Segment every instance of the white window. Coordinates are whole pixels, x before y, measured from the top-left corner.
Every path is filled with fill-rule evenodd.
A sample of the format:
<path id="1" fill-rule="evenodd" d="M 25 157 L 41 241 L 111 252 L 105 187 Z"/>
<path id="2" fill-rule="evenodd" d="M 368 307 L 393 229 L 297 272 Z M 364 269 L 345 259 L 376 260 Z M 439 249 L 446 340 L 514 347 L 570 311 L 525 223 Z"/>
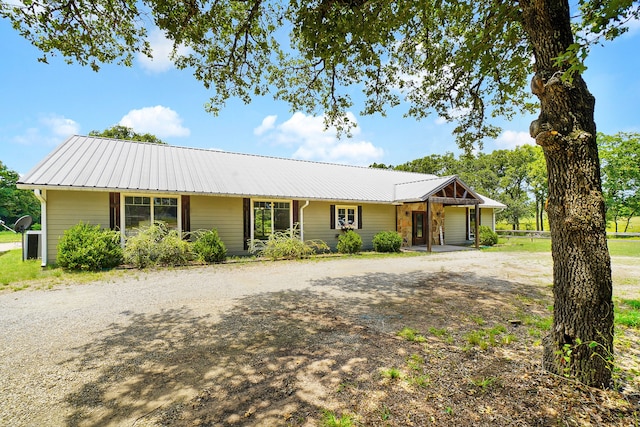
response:
<path id="1" fill-rule="evenodd" d="M 253 201 L 253 217 L 252 221 L 253 225 L 253 239 L 262 240 L 268 239 L 271 234 L 278 231 L 286 231 L 292 228 L 291 203 L 287 201 Z"/>
<path id="2" fill-rule="evenodd" d="M 357 206 L 352 206 L 336 205 L 335 220 L 336 222 L 335 227 L 338 229 L 342 228 L 345 229 L 358 229 L 358 218 L 357 213 L 358 211 Z"/>
<path id="3" fill-rule="evenodd" d="M 178 229 L 179 212 L 178 197 L 172 197 L 131 196 L 124 196 L 124 214 L 125 234 L 128 236 L 135 234 L 138 229 L 149 226 L 156 221 L 161 221 L 165 223 L 169 229 Z"/>

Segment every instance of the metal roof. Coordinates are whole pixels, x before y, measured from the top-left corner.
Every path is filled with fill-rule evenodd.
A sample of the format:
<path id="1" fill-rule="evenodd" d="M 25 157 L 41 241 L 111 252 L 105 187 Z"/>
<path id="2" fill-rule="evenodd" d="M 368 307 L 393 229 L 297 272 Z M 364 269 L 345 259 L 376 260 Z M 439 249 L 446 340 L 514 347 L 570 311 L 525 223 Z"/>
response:
<path id="1" fill-rule="evenodd" d="M 284 198 L 391 203 L 409 200 L 422 200 L 453 177 L 440 178 L 434 175 L 306 161 L 148 143 L 82 136 L 72 136 L 60 145 L 20 180 L 18 184 L 22 188 L 47 188 L 143 192 L 157 192 L 255 197 Z M 485 197 L 499 207 L 506 206 Z"/>

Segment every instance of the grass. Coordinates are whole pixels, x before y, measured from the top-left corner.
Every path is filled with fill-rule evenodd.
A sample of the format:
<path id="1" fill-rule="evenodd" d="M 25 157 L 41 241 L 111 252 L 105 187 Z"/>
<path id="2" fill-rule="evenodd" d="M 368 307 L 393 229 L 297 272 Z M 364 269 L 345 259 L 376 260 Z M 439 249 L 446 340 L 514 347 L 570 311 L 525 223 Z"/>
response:
<path id="1" fill-rule="evenodd" d="M 501 237 L 496 246 L 482 249 L 483 251 L 492 252 L 527 252 L 531 253 L 540 252 L 551 253 L 551 240 L 546 238 L 536 238 L 512 237 L 507 238 Z M 640 257 L 640 240 L 624 239 L 609 239 L 608 244 L 610 255 L 617 256 Z"/>
<path id="2" fill-rule="evenodd" d="M 496 377 L 481 377 L 483 378 L 471 379 L 470 381 L 472 384 L 480 388 L 484 391 L 488 390 L 489 389 L 494 386 L 498 386 L 500 383 L 500 379 Z"/>
<path id="3" fill-rule="evenodd" d="M 402 372 L 397 368 L 393 367 L 388 369 L 383 369 L 381 370 L 381 374 L 382 376 L 393 380 L 396 379 L 400 379 L 402 376 Z"/>
<path id="4" fill-rule="evenodd" d="M 516 340 L 515 336 L 507 333 L 506 327 L 502 325 L 498 325 L 493 328 L 489 329 L 474 330 L 469 332 L 464 336 L 469 345 L 466 348 L 467 350 L 477 345 L 482 350 L 486 350 L 490 347 L 493 347 L 512 344 Z"/>
<path id="5" fill-rule="evenodd" d="M 40 260 L 28 260 L 22 261 L 22 253 L 20 249 L 4 252 L 0 252 L 0 291 L 9 290 L 17 291 L 29 288 L 38 288 L 51 289 L 57 284 L 72 282 L 77 283 L 83 283 L 101 280 L 118 275 L 124 274 L 124 270 L 109 270 L 102 272 L 75 272 L 65 271 L 59 267 L 49 266 L 42 269 Z"/>
<path id="6" fill-rule="evenodd" d="M 4 289 L 13 283 L 36 279 L 42 276 L 41 268 L 39 260 L 32 260 L 22 261 L 22 251 L 19 249 L 1 253 L 0 254 L 0 290 Z"/>
<path id="7" fill-rule="evenodd" d="M 631 218 L 627 232 L 640 232 L 640 216 L 636 216 Z M 520 221 L 520 225 L 521 229 L 526 229 L 527 226 L 531 229 L 535 228 L 536 223 L 534 218 L 522 218 Z M 512 225 L 504 221 L 496 222 L 496 228 L 499 230 L 511 230 Z M 626 220 L 618 220 L 618 232 L 624 232 L 626 224 Z M 611 221 L 607 222 L 607 232 L 615 232 L 615 223 Z M 545 216 L 544 225 L 544 229 L 549 231 L 549 223 Z"/>
<path id="8" fill-rule="evenodd" d="M 415 342 L 425 342 L 426 338 L 418 333 L 418 331 L 414 329 L 408 327 L 404 327 L 402 330 L 397 333 L 397 335 L 403 338 L 408 341 Z"/>
<path id="9" fill-rule="evenodd" d="M 322 427 L 350 427 L 354 425 L 354 421 L 353 417 L 348 415 L 344 414 L 339 417 L 333 412 L 327 410 L 323 412 Z"/>
<path id="10" fill-rule="evenodd" d="M 5 243 L 20 242 L 22 238 L 22 234 L 12 232 L 7 230 L 3 230 L 5 231 L 0 231 L 0 243 Z"/>
<path id="11" fill-rule="evenodd" d="M 634 328 L 640 328 L 640 299 L 621 299 L 616 302 L 614 312 L 616 325 L 622 325 Z"/>

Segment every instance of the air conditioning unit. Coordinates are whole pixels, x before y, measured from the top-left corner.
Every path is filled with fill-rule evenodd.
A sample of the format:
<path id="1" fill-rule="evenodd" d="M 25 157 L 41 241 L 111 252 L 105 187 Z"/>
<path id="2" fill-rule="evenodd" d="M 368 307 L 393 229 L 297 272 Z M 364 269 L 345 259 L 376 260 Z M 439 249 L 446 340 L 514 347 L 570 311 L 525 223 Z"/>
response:
<path id="1" fill-rule="evenodd" d="M 42 235 L 40 230 L 30 230 L 25 233 L 26 235 L 24 236 L 23 259 L 41 259 L 41 247 Z"/>

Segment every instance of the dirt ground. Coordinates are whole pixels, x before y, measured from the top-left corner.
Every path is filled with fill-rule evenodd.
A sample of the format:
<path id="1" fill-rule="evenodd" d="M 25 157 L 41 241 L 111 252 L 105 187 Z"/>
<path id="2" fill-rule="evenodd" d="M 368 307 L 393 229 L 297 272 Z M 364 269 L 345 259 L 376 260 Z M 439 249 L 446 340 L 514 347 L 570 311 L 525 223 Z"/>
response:
<path id="1" fill-rule="evenodd" d="M 234 265 L 130 274 L 127 280 L 74 286 L 53 292 L 75 292 L 114 307 L 90 306 L 96 317 L 86 322 L 87 337 L 80 333 L 77 326 L 69 327 L 66 341 L 40 358 L 23 357 L 21 364 L 9 356 L 30 343 L 6 338 L 9 349 L 1 354 L 15 374 L 0 382 L 5 404 L 0 411 L 0 425 L 33 425 L 34 419 L 52 425 L 83 426 L 314 426 L 325 425 L 384 426 L 611 426 L 637 426 L 640 418 L 640 354 L 638 330 L 619 328 L 616 344 L 619 369 L 615 371 L 616 390 L 599 391 L 541 371 L 541 340 L 551 315 L 551 258 L 547 255 L 488 253 L 475 251 L 399 258 L 372 258 Z M 617 298 L 640 298 L 640 267 L 635 259 L 614 258 L 614 293 Z M 51 307 L 51 301 L 30 302 L 45 290 L 17 294 L 14 306 L 7 295 L 0 295 L 0 308 L 9 310 L 3 325 L 13 330 L 32 307 Z M 239 294 L 214 293 L 189 295 L 193 281 L 237 288 Z M 21 396 L 18 369 L 34 369 L 27 387 L 44 389 Z M 55 322 L 74 324 L 69 308 L 47 312 Z M 113 288 L 128 292 L 129 306 L 123 305 Z M 407 327 L 416 332 L 413 341 L 407 339 Z M 19 405 L 27 398 L 32 411 Z"/>

